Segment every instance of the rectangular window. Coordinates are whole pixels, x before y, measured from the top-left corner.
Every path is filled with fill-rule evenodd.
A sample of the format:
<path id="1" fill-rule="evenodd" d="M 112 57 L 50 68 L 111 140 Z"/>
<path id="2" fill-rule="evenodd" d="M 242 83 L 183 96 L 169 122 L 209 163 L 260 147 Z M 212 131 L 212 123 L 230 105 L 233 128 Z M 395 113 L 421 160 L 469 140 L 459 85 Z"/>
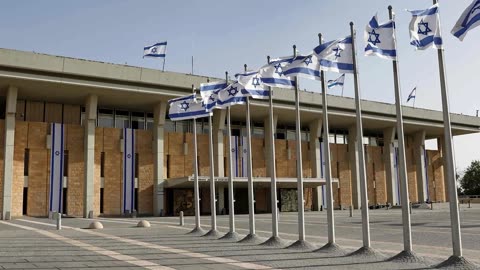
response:
<path id="1" fill-rule="evenodd" d="M 28 176 L 29 174 L 29 149 L 27 149 L 29 148 L 25 149 L 24 158 L 24 176 Z"/>
<path id="2" fill-rule="evenodd" d="M 115 113 L 115 127 L 118 128 L 130 128 L 130 113 L 127 111 L 122 111 L 116 110 Z"/>
<path id="3" fill-rule="evenodd" d="M 146 113 L 147 118 L 146 127 L 147 130 L 153 130 L 154 124 L 154 120 L 153 113 Z"/>
<path id="4" fill-rule="evenodd" d="M 254 127 L 252 131 L 252 137 L 264 138 L 265 137 L 264 130 L 263 128 L 258 127 Z"/>
<path id="5" fill-rule="evenodd" d="M 135 173 L 135 178 L 138 178 L 139 176 L 139 157 L 138 153 L 135 153 L 135 169 L 134 167 Z"/>
<path id="6" fill-rule="evenodd" d="M 287 134 L 286 139 L 289 140 L 296 140 L 296 134 L 295 130 L 287 130 Z"/>
<path id="7" fill-rule="evenodd" d="M 131 115 L 131 123 L 132 129 L 145 129 L 145 113 L 141 112 L 132 112 Z"/>
<path id="8" fill-rule="evenodd" d="M 64 177 L 68 177 L 68 166 L 69 168 L 68 163 L 69 163 L 68 160 L 69 160 L 68 157 L 68 150 L 64 150 L 64 158 L 63 163 L 64 161 L 63 171 L 63 175 Z"/>
<path id="9" fill-rule="evenodd" d="M 174 122 L 170 120 L 166 119 L 164 129 L 165 132 L 175 132 L 175 122 Z"/>
<path id="10" fill-rule="evenodd" d="M 109 109 L 99 109 L 98 112 L 98 120 L 97 118 L 98 123 L 97 126 L 102 127 L 114 127 L 114 119 L 113 110 Z"/>

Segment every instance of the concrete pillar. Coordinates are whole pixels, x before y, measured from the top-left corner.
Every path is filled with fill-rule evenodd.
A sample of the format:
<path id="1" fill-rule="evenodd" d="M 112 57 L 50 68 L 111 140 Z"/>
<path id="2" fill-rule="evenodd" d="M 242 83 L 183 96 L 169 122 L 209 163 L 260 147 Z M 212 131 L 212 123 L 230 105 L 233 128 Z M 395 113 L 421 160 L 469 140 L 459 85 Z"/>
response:
<path id="1" fill-rule="evenodd" d="M 361 205 L 360 188 L 359 165 L 359 158 L 357 142 L 357 130 L 355 125 L 350 127 L 349 126 L 348 135 L 348 150 L 350 162 L 351 175 L 352 197 L 352 204 L 355 209 L 360 209 Z M 359 138 L 360 140 L 363 138 Z"/>
<path id="2" fill-rule="evenodd" d="M 165 182 L 164 174 L 164 128 L 167 105 L 167 102 L 161 102 L 155 106 L 154 111 L 153 141 L 154 169 L 153 212 L 154 216 L 161 216 L 165 213 L 164 204 L 164 180 Z"/>
<path id="3" fill-rule="evenodd" d="M 13 172 L 14 148 L 15 126 L 16 107 L 18 88 L 9 85 L 6 96 L 5 126 L 4 135 L 4 156 L 3 169 L 4 173 L 3 184 L 3 196 L 2 219 L 6 220 L 10 219 L 12 203 L 12 192 Z"/>
<path id="4" fill-rule="evenodd" d="M 310 142 L 309 140 L 310 153 L 309 153 L 312 172 L 312 178 L 321 178 L 321 165 L 320 150 L 321 152 L 320 141 L 319 139 L 322 135 L 322 118 L 318 117 L 320 118 L 314 120 L 309 124 L 310 134 Z M 313 206 L 315 211 L 319 211 L 321 207 L 323 199 L 322 187 L 320 186 L 315 188 L 313 196 Z"/>
<path id="5" fill-rule="evenodd" d="M 225 194 L 224 190 L 225 188 L 223 185 L 219 184 L 217 186 L 218 201 L 218 205 L 217 210 L 219 214 L 223 214 L 227 212 L 224 212 L 225 206 Z"/>
<path id="6" fill-rule="evenodd" d="M 270 166 L 271 162 L 270 161 L 272 157 L 271 158 L 271 154 L 270 145 L 271 147 L 270 139 L 272 136 L 272 132 L 275 134 L 277 125 L 278 118 L 278 114 L 274 114 L 273 117 L 274 125 L 273 125 L 275 130 L 271 130 L 269 118 L 268 116 L 264 119 L 264 123 L 265 149 L 265 157 L 266 171 L 266 175 L 267 177 L 271 177 L 271 170 Z"/>
<path id="7" fill-rule="evenodd" d="M 417 183 L 418 201 L 421 202 L 426 202 L 427 198 L 428 198 L 427 189 L 425 165 L 425 139 L 426 131 L 419 131 L 414 136 L 413 148 L 414 146 L 414 155 L 416 167 L 416 177 Z"/>
<path id="8" fill-rule="evenodd" d="M 214 172 L 217 177 L 225 177 L 224 147 L 224 134 L 225 126 L 226 110 L 214 110 L 212 122 L 213 128 L 213 139 L 214 145 L 213 143 L 214 153 Z"/>
<path id="9" fill-rule="evenodd" d="M 383 133 L 384 139 L 384 156 L 386 176 L 387 194 L 387 202 L 395 206 L 398 202 L 398 194 L 396 191 L 396 187 L 397 183 L 395 182 L 396 176 L 396 172 L 394 164 L 396 158 L 395 153 L 394 141 L 395 139 L 395 127 L 391 127 L 384 129 Z"/>
<path id="10" fill-rule="evenodd" d="M 444 136 L 439 136 L 441 137 L 437 138 L 437 148 L 440 153 L 440 154 L 442 157 L 442 163 L 443 173 L 442 177 L 444 182 L 444 190 L 445 202 L 449 202 L 448 184 L 447 178 L 446 175 L 448 175 L 447 172 L 447 166 L 444 165 L 447 164 L 447 163 L 444 151 L 445 147 L 445 141 Z"/>
<path id="11" fill-rule="evenodd" d="M 85 109 L 84 132 L 84 165 L 85 163 L 84 172 L 84 184 L 84 218 L 90 218 L 89 213 L 94 210 L 94 183 L 95 161 L 95 132 L 97 117 L 97 109 L 98 97 L 94 95 L 89 95 L 86 100 Z"/>

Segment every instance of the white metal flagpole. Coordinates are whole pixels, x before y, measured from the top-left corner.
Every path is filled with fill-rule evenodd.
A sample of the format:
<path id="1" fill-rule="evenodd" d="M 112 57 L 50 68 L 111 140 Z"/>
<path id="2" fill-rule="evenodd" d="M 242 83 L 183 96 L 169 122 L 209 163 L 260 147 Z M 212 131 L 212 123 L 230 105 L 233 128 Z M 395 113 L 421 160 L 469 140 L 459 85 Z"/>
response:
<path id="1" fill-rule="evenodd" d="M 189 233 L 193 233 L 197 234 L 202 235 L 206 232 L 201 228 L 200 215 L 200 204 L 199 191 L 198 168 L 198 162 L 197 158 L 198 156 L 197 139 L 196 124 L 196 120 L 194 117 L 193 122 L 193 130 L 194 152 L 194 156 L 193 160 L 194 164 L 194 197 L 195 219 L 195 228 Z M 195 89 L 193 84 L 192 86 L 192 90 L 195 95 Z"/>
<path id="2" fill-rule="evenodd" d="M 440 264 L 439 266 L 453 265 L 456 267 L 464 267 L 464 269 L 475 269 L 472 263 L 463 258 L 462 243 L 459 210 L 457 188 L 455 168 L 452 136 L 449 106 L 449 102 L 445 67 L 444 54 L 443 48 L 437 50 L 438 56 L 442 102 L 442 106 L 444 125 L 444 143 L 445 159 L 444 157 L 446 176 L 445 174 L 448 189 L 452 235 L 452 242 L 453 254 L 448 260 Z M 433 4 L 437 4 L 438 0 L 433 0 Z"/>
<path id="3" fill-rule="evenodd" d="M 360 87 L 356 59 L 355 38 L 354 23 L 350 21 L 350 27 L 352 42 L 352 53 L 354 73 L 353 72 L 354 78 L 355 102 L 356 106 L 356 118 L 357 140 L 357 148 L 359 159 L 360 195 L 361 199 L 362 227 L 363 243 L 363 247 L 356 252 L 361 253 L 370 252 L 371 249 L 369 218 L 368 201 L 367 186 L 365 162 L 365 156 L 363 144 L 363 133 L 362 118 L 360 94 Z"/>
<path id="4" fill-rule="evenodd" d="M 403 232 L 404 248 L 402 252 L 396 256 L 403 258 L 406 256 L 412 257 L 416 255 L 412 252 L 411 218 L 409 208 L 410 206 L 408 184 L 406 164 L 404 131 L 403 122 L 402 102 L 398 64 L 398 60 L 393 60 L 393 66 L 394 82 L 397 124 L 397 132 L 399 155 L 399 170 L 401 185 L 402 218 L 403 222 Z M 392 6 L 388 6 L 390 20 L 393 20 L 393 11 Z M 398 49 L 397 51 L 397 58 L 398 56 Z M 395 34 L 395 28 L 393 30 Z"/>
<path id="5" fill-rule="evenodd" d="M 331 249 L 338 250 L 338 246 L 335 242 L 335 225 L 333 203 L 332 179 L 331 170 L 331 156 L 329 140 L 328 103 L 326 89 L 326 81 L 324 71 L 321 71 L 322 102 L 323 114 L 323 140 L 325 147 L 324 155 L 325 159 L 325 169 L 327 209 L 328 236 L 328 243 L 320 249 Z M 319 40 L 320 46 L 322 43 L 322 36 L 323 35 L 319 34 Z"/>
<path id="6" fill-rule="evenodd" d="M 259 242 L 259 238 L 256 234 L 255 227 L 255 217 L 254 210 L 255 212 L 254 202 L 255 204 L 254 197 L 254 188 L 252 170 L 252 159 L 251 136 L 251 128 L 250 97 L 246 97 L 246 120 L 247 142 L 247 157 L 246 161 L 247 165 L 248 190 L 248 196 L 249 218 L 249 233 L 246 237 L 239 241 L 244 243 L 247 242 Z M 244 68 L 245 73 L 248 67 L 245 63 Z"/>
<path id="7" fill-rule="evenodd" d="M 269 86 L 269 124 L 270 134 L 265 134 L 265 136 L 269 136 L 270 144 L 270 160 L 269 160 L 271 183 L 270 187 L 271 191 L 272 230 L 272 236 L 265 242 L 261 245 L 272 246 L 284 246 L 285 242 L 279 237 L 278 222 L 278 207 L 276 177 L 275 147 L 275 128 L 273 109 L 273 88 Z M 267 56 L 267 63 L 270 64 L 270 58 L 271 57 Z"/>
<path id="8" fill-rule="evenodd" d="M 303 249 L 312 249 L 316 247 L 305 240 L 305 230 L 304 207 L 304 200 L 303 179 L 302 156 L 301 132 L 300 111 L 300 98 L 299 89 L 298 78 L 295 78 L 295 93 L 296 127 L 296 153 L 297 191 L 298 213 L 298 240 L 289 246 L 288 248 Z M 293 56 L 296 57 L 296 45 L 293 45 Z"/>
<path id="9" fill-rule="evenodd" d="M 228 164 L 229 168 L 228 173 L 228 189 L 229 211 L 229 232 L 224 236 L 221 239 L 239 240 L 239 236 L 236 232 L 235 223 L 234 209 L 235 205 L 234 192 L 234 186 L 233 179 L 234 181 L 233 157 L 232 143 L 231 120 L 231 108 L 229 105 L 227 108 L 227 117 L 228 149 L 229 149 L 228 153 Z M 228 84 L 228 72 L 225 72 L 225 79 L 227 86 Z"/>
<path id="10" fill-rule="evenodd" d="M 212 115 L 210 115 L 208 119 L 209 127 L 209 149 L 210 171 L 210 198 L 211 220 L 211 230 L 203 236 L 216 237 L 220 237 L 218 230 L 217 232 L 216 215 L 216 193 L 215 186 L 214 167 L 213 144 L 213 134 Z"/>

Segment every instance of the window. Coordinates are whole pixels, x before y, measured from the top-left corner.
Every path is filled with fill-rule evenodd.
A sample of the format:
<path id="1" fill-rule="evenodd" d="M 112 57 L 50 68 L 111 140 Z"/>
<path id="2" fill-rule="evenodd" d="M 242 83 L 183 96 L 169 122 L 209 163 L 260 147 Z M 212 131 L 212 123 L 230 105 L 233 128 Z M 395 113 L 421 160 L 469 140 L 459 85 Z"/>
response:
<path id="1" fill-rule="evenodd" d="M 175 132 L 175 122 L 172 121 L 168 119 L 166 119 L 164 129 L 165 132 Z"/>
<path id="2" fill-rule="evenodd" d="M 100 176 L 103 177 L 104 177 L 105 159 L 105 152 L 101 152 L 100 168 Z"/>
<path id="3" fill-rule="evenodd" d="M 131 115 L 131 125 L 132 129 L 145 129 L 145 113 L 141 112 L 132 112 Z"/>
<path id="4" fill-rule="evenodd" d="M 115 127 L 118 128 L 130 128 L 130 116 L 129 118 L 130 113 L 127 111 L 117 111 L 116 109 L 115 114 Z"/>
<path id="5" fill-rule="evenodd" d="M 114 119 L 113 110 L 109 109 L 99 109 L 98 112 L 98 122 L 97 126 L 102 127 L 114 127 Z"/>
<path id="6" fill-rule="evenodd" d="M 289 140 L 296 140 L 296 135 L 294 130 L 287 130 L 286 134 L 287 132 L 286 139 Z"/>
<path id="7" fill-rule="evenodd" d="M 153 130 L 154 124 L 154 120 L 153 113 L 147 113 L 146 116 L 147 116 L 146 125 L 146 129 L 149 130 Z"/>
<path id="8" fill-rule="evenodd" d="M 29 149 L 27 149 L 29 148 L 25 149 L 24 158 L 24 176 L 28 176 L 29 174 Z"/>
<path id="9" fill-rule="evenodd" d="M 258 127 L 254 127 L 252 131 L 252 137 L 264 138 L 265 137 L 265 133 L 263 128 Z"/>
<path id="10" fill-rule="evenodd" d="M 64 177 L 68 177 L 68 150 L 64 150 L 64 158 L 63 163 L 64 161 L 63 168 L 63 175 Z"/>

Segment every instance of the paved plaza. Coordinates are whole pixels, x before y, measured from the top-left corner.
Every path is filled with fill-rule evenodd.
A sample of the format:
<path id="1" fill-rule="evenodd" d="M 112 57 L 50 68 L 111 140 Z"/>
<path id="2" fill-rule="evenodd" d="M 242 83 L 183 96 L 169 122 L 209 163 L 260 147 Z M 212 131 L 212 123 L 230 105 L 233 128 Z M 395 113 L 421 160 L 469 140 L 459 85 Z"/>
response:
<path id="1" fill-rule="evenodd" d="M 372 245 L 379 253 L 374 256 L 349 255 L 362 245 L 360 211 L 354 211 L 353 217 L 349 217 L 349 211 L 335 211 L 337 243 L 346 250 L 346 255 L 338 253 L 325 253 L 291 249 L 267 247 L 254 244 L 232 242 L 187 234 L 193 227 L 193 217 L 185 217 L 185 227 L 178 226 L 179 217 L 145 218 L 98 218 L 105 225 L 103 230 L 84 230 L 93 220 L 77 218 L 63 218 L 61 231 L 56 230 L 54 220 L 27 217 L 0 223 L 0 267 L 7 269 L 13 268 L 28 269 L 78 269 L 82 268 L 115 269 L 143 268 L 150 269 L 427 269 L 448 258 L 451 253 L 451 235 L 449 227 L 449 216 L 447 204 L 442 204 L 433 210 L 414 209 L 412 215 L 412 225 L 414 250 L 426 259 L 424 263 L 393 262 L 388 259 L 402 250 L 402 237 L 401 214 L 399 209 L 382 209 L 370 211 Z M 472 209 L 461 204 L 462 229 L 464 256 L 475 263 L 480 265 L 480 205 L 472 205 Z M 306 212 L 306 226 L 307 240 L 319 247 L 326 243 L 327 230 L 326 212 Z M 291 244 L 297 238 L 297 213 L 280 213 L 280 235 Z M 256 218 L 256 227 L 258 236 L 268 238 L 271 234 L 271 214 L 258 214 Z M 237 231 L 243 235 L 248 234 L 248 215 L 238 215 L 236 219 Z M 228 216 L 218 216 L 218 228 L 222 233 L 228 231 Z M 149 220 L 152 226 L 148 228 L 137 228 L 136 223 L 142 219 Z M 202 221 L 203 229 L 209 229 L 209 216 L 203 216 Z"/>

